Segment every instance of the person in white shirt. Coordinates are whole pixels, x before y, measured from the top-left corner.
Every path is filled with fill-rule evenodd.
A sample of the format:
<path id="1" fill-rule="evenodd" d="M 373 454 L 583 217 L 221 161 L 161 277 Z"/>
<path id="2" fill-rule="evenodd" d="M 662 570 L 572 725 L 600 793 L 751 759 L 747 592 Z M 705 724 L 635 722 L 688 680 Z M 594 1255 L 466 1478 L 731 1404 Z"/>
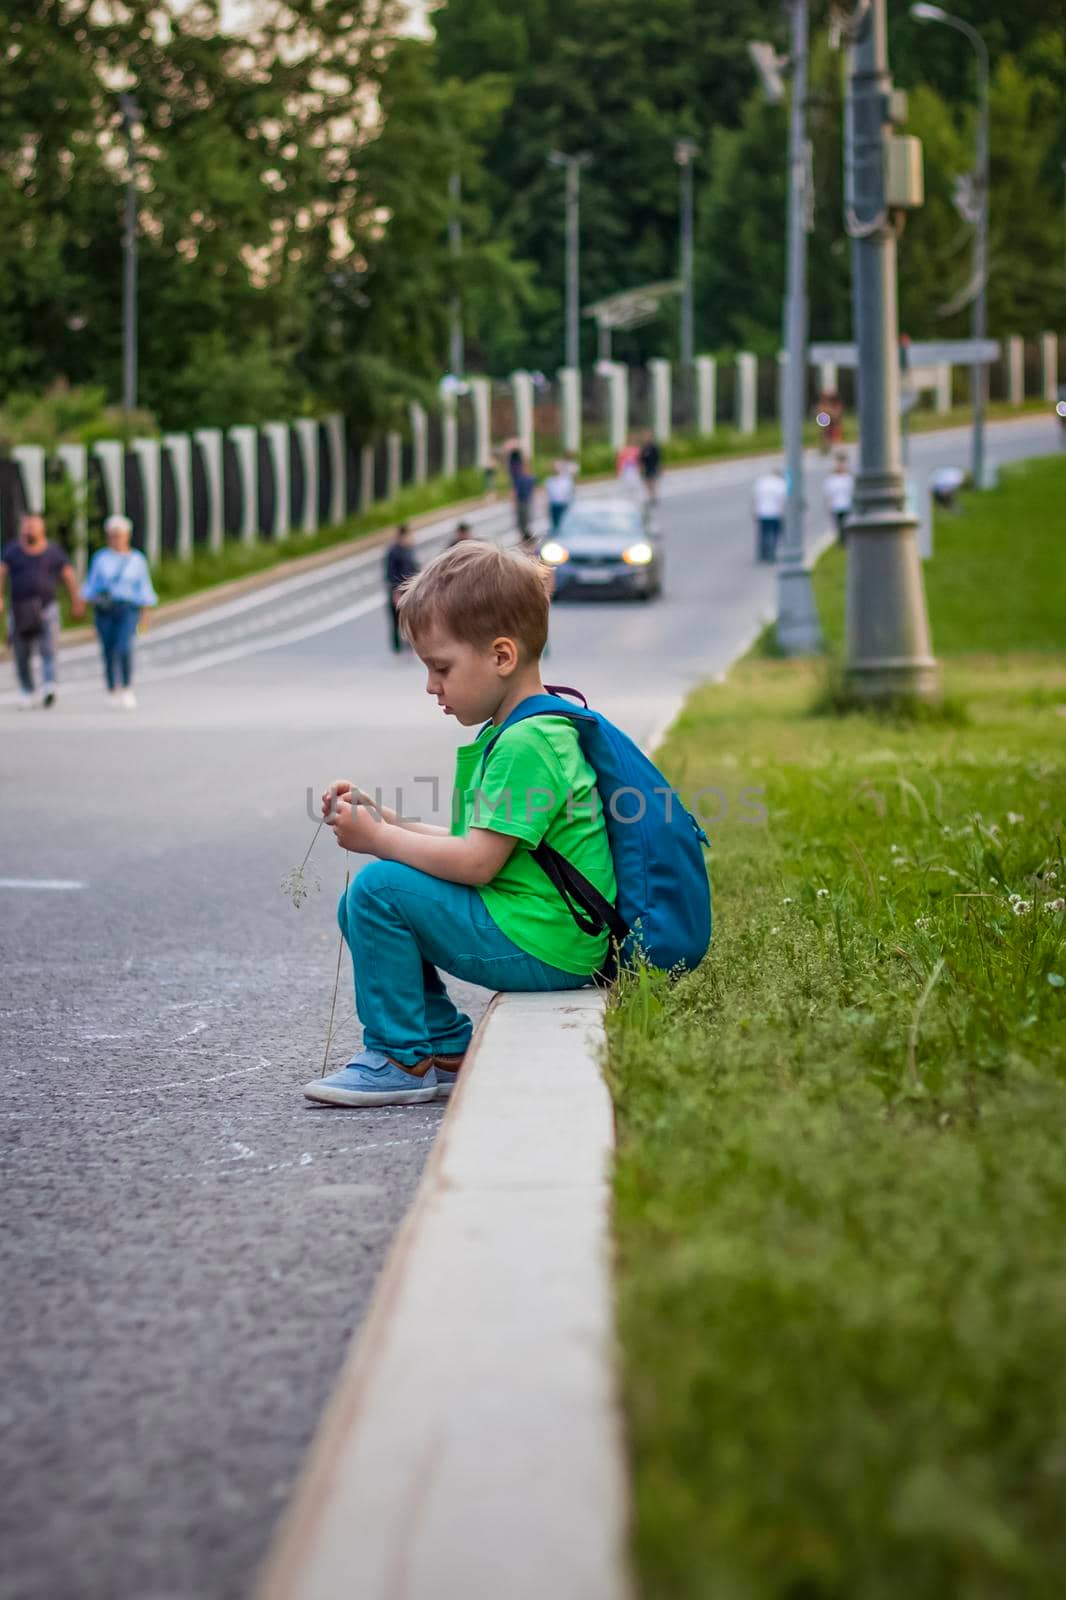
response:
<path id="1" fill-rule="evenodd" d="M 846 520 L 852 509 L 854 490 L 854 479 L 848 468 L 847 456 L 841 452 L 835 459 L 833 470 L 826 477 L 823 488 L 826 507 L 836 524 L 838 540 L 844 542 Z"/>
<path id="2" fill-rule="evenodd" d="M 772 469 L 756 478 L 752 492 L 752 509 L 756 524 L 758 537 L 757 557 L 759 561 L 773 563 L 776 558 L 776 546 L 781 533 L 782 523 L 788 492 L 786 479 L 778 470 Z"/>
<path id="3" fill-rule="evenodd" d="M 573 498 L 575 486 L 575 470 L 565 461 L 556 461 L 553 470 L 545 483 L 551 529 L 554 533 L 561 521 Z"/>

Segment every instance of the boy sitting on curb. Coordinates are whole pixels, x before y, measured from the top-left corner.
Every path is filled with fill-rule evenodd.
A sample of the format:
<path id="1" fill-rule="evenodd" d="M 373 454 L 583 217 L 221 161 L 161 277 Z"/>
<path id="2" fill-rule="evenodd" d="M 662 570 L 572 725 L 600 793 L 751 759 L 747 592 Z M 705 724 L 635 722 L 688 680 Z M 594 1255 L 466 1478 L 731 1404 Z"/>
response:
<path id="1" fill-rule="evenodd" d="M 307 1098 L 333 1105 L 369 1106 L 423 1102 L 448 1096 L 472 1034 L 471 1020 L 451 1002 L 437 969 L 498 991 L 572 990 L 589 985 L 608 954 L 608 935 L 584 932 L 529 850 L 546 840 L 613 903 L 616 893 L 614 866 L 594 770 L 584 756 L 574 722 L 565 716 L 537 715 L 508 727 L 485 762 L 484 749 L 513 709 L 529 697 L 544 694 L 539 665 L 547 635 L 549 606 L 543 573 L 527 556 L 481 543 L 464 542 L 446 551 L 406 585 L 398 600 L 401 626 L 427 670 L 426 692 L 465 728 L 488 722 L 473 742 L 458 748 L 451 829 L 404 819 L 347 782 L 336 783 L 322 798 L 323 814 L 342 849 L 377 857 L 358 874 L 339 904 L 339 923 L 353 960 L 357 1013 L 363 1025 L 363 1047 L 345 1067 L 304 1087 Z"/>

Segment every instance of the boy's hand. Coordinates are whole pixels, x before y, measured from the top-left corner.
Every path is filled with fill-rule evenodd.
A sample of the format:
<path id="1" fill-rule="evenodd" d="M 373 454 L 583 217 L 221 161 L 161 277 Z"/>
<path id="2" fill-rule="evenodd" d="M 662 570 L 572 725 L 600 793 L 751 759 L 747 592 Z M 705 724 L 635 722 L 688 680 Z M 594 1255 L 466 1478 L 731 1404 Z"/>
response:
<path id="1" fill-rule="evenodd" d="M 337 780 L 322 793 L 321 800 L 321 809 L 323 818 L 329 821 L 335 814 L 337 804 L 341 799 L 350 800 L 352 785 L 348 780 Z"/>
<path id="2" fill-rule="evenodd" d="M 380 837 L 380 830 L 384 825 L 379 815 L 367 806 L 359 803 L 353 804 L 347 799 L 338 799 L 332 811 L 324 814 L 326 825 L 332 828 L 337 844 L 343 849 L 359 854 L 376 854 L 375 843 Z"/>

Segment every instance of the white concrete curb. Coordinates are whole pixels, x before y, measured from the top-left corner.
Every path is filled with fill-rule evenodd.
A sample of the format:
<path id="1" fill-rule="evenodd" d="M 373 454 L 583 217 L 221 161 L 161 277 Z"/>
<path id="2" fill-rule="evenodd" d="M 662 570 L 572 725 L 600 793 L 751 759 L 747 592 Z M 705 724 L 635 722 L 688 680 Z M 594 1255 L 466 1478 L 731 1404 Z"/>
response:
<path id="1" fill-rule="evenodd" d="M 357 1336 L 256 1592 L 263 1600 L 625 1600 L 630 1591 L 625 1562 L 628 1489 L 614 1379 L 609 1219 L 613 1110 L 599 1067 L 604 996 L 592 989 L 566 993 L 497 995 L 480 1027 L 412 1208 L 393 1245 L 364 1327 Z"/>

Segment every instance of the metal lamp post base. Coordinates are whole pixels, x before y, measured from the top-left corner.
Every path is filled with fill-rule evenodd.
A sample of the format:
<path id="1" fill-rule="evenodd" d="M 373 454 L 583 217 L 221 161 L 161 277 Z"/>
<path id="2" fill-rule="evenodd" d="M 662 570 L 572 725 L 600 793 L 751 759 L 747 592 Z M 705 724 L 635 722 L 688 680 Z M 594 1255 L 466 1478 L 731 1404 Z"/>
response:
<path id="1" fill-rule="evenodd" d="M 776 638 L 779 648 L 788 656 L 813 655 L 822 650 L 822 636 L 814 599 L 810 568 L 801 562 L 780 565 L 778 572 Z"/>
<path id="2" fill-rule="evenodd" d="M 858 700 L 880 701 L 899 698 L 936 699 L 940 687 L 938 663 L 932 653 L 916 536 L 917 520 L 910 511 L 876 508 L 849 519 L 846 528 L 848 558 L 846 681 Z"/>

